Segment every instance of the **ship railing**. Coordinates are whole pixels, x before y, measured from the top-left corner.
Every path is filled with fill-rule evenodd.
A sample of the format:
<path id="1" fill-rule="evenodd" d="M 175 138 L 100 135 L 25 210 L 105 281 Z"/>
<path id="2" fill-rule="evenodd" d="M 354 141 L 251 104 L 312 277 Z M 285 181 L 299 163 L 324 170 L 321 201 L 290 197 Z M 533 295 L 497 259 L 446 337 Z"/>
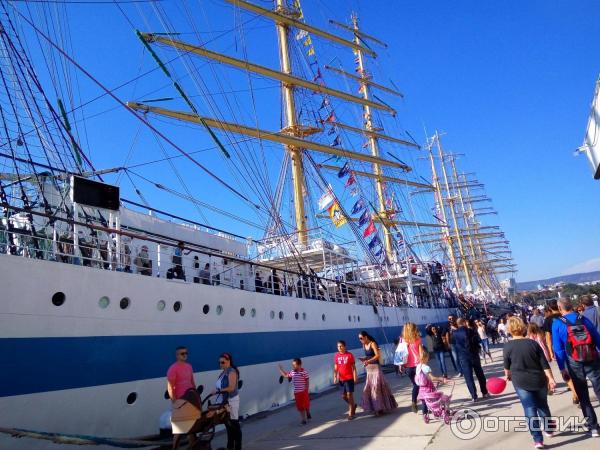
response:
<path id="1" fill-rule="evenodd" d="M 447 307 L 447 301 L 442 297 L 429 297 L 419 294 L 409 299 L 407 293 L 400 289 L 378 288 L 338 279 L 323 278 L 317 275 L 278 269 L 232 256 L 214 253 L 198 247 L 184 246 L 182 250 L 173 242 L 158 242 L 143 236 L 135 238 L 129 232 L 126 239 L 121 239 L 118 249 L 114 239 L 80 238 L 74 241 L 73 237 L 41 234 L 33 235 L 30 229 L 7 229 L 5 221 L 0 227 L 0 253 L 82 266 L 90 268 L 117 271 L 138 275 L 165 278 L 178 282 L 210 285 L 281 296 L 345 303 L 381 306 L 436 308 Z"/>

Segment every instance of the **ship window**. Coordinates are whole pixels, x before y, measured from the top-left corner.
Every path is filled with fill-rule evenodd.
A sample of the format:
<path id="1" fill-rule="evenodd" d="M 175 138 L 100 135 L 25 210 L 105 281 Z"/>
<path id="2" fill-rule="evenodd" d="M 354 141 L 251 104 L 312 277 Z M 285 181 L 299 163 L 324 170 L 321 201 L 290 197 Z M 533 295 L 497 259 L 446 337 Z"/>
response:
<path id="1" fill-rule="evenodd" d="M 56 306 L 61 306 L 65 301 L 66 297 L 64 293 L 59 291 L 59 292 L 54 293 L 52 297 L 52 304 Z"/>
<path id="2" fill-rule="evenodd" d="M 281 310 L 279 313 L 279 318 L 281 321 L 284 317 L 284 314 Z"/>
<path id="3" fill-rule="evenodd" d="M 360 322 L 360 316 L 357 317 L 358 322 Z"/>
<path id="4" fill-rule="evenodd" d="M 173 305 L 173 309 L 175 312 L 179 312 L 180 311 L 182 307 L 182 303 L 179 301 L 175 301 Z"/>
<path id="5" fill-rule="evenodd" d="M 204 314 L 208 314 L 208 313 L 210 309 L 209 305 L 207 304 L 206 303 L 203 307 L 203 312 Z"/>
<path id="6" fill-rule="evenodd" d="M 322 314 L 322 321 L 325 321 L 326 319 L 326 318 L 325 314 Z"/>
<path id="7" fill-rule="evenodd" d="M 130 299 L 127 297 L 123 297 L 120 301 L 120 308 L 124 310 L 127 309 L 130 305 Z"/>
<path id="8" fill-rule="evenodd" d="M 137 393 L 133 392 L 130 392 L 126 399 L 127 404 L 131 405 L 135 403 L 137 399 Z"/>
<path id="9" fill-rule="evenodd" d="M 257 309 L 253 308 L 251 310 L 251 317 L 255 317 L 256 315 L 256 310 Z"/>
<path id="10" fill-rule="evenodd" d="M 164 395 L 164 399 L 167 400 L 170 398 L 169 395 L 168 391 L 166 390 L 165 389 Z"/>
<path id="11" fill-rule="evenodd" d="M 348 320 L 350 323 L 352 319 L 350 315 L 348 316 Z"/>
<path id="12" fill-rule="evenodd" d="M 218 305 L 216 308 L 216 313 L 217 315 L 221 315 L 223 311 L 223 309 L 222 305 Z"/>
<path id="13" fill-rule="evenodd" d="M 159 311 L 163 311 L 164 310 L 166 306 L 166 302 L 163 300 L 159 300 L 157 303 L 157 308 Z"/>
<path id="14" fill-rule="evenodd" d="M 240 316 L 243 316 L 241 317 L 245 316 L 246 312 L 245 308 L 241 308 L 240 311 Z"/>
<path id="15" fill-rule="evenodd" d="M 302 313 L 303 320 L 306 320 L 307 316 L 305 312 Z"/>
<path id="16" fill-rule="evenodd" d="M 273 319 L 274 319 L 275 315 L 274 311 L 270 311 L 270 318 Z"/>
<path id="17" fill-rule="evenodd" d="M 297 311 L 295 314 L 295 319 L 298 320 L 299 318 L 299 314 Z"/>
<path id="18" fill-rule="evenodd" d="M 101 309 L 106 309 L 109 305 L 110 301 L 109 297 L 105 296 L 102 296 L 99 300 L 98 304 Z"/>

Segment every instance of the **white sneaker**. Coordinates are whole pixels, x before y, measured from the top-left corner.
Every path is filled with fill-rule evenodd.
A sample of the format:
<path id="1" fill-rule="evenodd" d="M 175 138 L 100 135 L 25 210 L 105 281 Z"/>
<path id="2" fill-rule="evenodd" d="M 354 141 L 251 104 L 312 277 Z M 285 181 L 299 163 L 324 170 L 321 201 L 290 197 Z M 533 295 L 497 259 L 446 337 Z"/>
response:
<path id="1" fill-rule="evenodd" d="M 598 428 L 593 428 L 595 429 L 590 430 L 590 436 L 593 437 L 600 437 L 600 432 L 599 434 Z"/>

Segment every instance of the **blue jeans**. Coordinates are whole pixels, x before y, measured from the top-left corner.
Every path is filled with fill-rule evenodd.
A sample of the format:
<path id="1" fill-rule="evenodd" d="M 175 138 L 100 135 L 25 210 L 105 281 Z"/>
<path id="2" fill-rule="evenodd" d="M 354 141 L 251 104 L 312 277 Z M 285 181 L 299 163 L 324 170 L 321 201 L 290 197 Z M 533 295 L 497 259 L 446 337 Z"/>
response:
<path id="1" fill-rule="evenodd" d="M 530 432 L 535 442 L 543 443 L 543 437 L 542 430 L 543 428 L 543 423 L 548 421 L 548 419 L 551 415 L 547 400 L 547 388 L 545 387 L 536 391 L 529 391 L 515 386 L 515 391 L 521 402 L 524 409 L 525 416 L 527 416 Z"/>
<path id="2" fill-rule="evenodd" d="M 412 389 L 412 403 L 416 403 L 417 402 L 417 398 L 419 391 L 419 385 L 417 385 L 415 381 L 416 371 L 416 367 L 406 367 L 406 372 L 413 386 Z"/>
<path id="3" fill-rule="evenodd" d="M 434 352 L 440 367 L 440 370 L 443 376 L 447 376 L 447 370 L 445 360 L 445 351 L 436 351 Z"/>
<path id="4" fill-rule="evenodd" d="M 569 374 L 572 379 L 575 391 L 579 399 L 581 408 L 587 424 L 590 429 L 594 428 L 598 428 L 598 420 L 591 402 L 586 377 L 591 381 L 595 393 L 598 399 L 600 399 L 600 361 L 597 359 L 589 363 L 585 363 L 573 361 L 570 357 L 567 357 L 567 366 Z"/>
<path id="5" fill-rule="evenodd" d="M 460 365 L 460 361 L 457 353 L 454 346 L 452 345 L 450 346 L 451 358 L 455 369 L 458 373 L 462 373 L 463 371 Z"/>
<path id="6" fill-rule="evenodd" d="M 483 352 L 489 355 L 490 354 L 489 347 L 489 339 L 487 338 L 483 339 L 481 339 L 481 345 Z"/>
<path id="7" fill-rule="evenodd" d="M 481 364 L 480 360 L 478 355 L 474 356 L 466 355 L 459 355 L 459 363 L 469 391 L 473 399 L 478 399 L 477 390 L 474 381 L 473 372 L 474 372 L 478 380 L 482 395 L 488 394 L 486 383 L 486 379 Z"/>

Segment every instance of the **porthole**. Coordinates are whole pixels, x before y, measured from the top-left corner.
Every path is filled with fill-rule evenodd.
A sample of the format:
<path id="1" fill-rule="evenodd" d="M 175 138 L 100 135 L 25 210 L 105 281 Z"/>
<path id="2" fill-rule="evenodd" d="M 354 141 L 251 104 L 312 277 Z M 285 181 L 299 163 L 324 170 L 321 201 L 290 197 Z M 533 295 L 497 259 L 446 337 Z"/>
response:
<path id="1" fill-rule="evenodd" d="M 164 310 L 166 306 L 166 302 L 163 300 L 159 300 L 157 303 L 157 308 L 159 311 L 163 311 Z"/>
<path id="2" fill-rule="evenodd" d="M 110 301 L 109 297 L 105 296 L 102 296 L 99 300 L 98 302 L 99 306 L 101 309 L 105 309 L 109 306 L 110 302 Z"/>
<path id="3" fill-rule="evenodd" d="M 173 305 L 173 309 L 175 312 L 179 312 L 180 311 L 182 307 L 182 303 L 179 301 L 175 301 Z"/>
<path id="4" fill-rule="evenodd" d="M 274 311 L 270 311 L 270 318 L 273 319 L 274 319 L 275 315 Z"/>
<path id="5" fill-rule="evenodd" d="M 209 305 L 207 304 L 206 303 L 203 307 L 203 312 L 204 314 L 208 314 L 208 313 L 210 309 Z"/>
<path id="6" fill-rule="evenodd" d="M 59 292 L 54 293 L 52 297 L 52 304 L 56 306 L 61 306 L 65 301 L 66 297 L 64 293 L 59 291 Z"/>
<path id="7" fill-rule="evenodd" d="M 322 321 L 325 321 L 326 319 L 326 318 L 325 314 L 322 314 Z"/>
<path id="8" fill-rule="evenodd" d="M 120 308 L 124 310 L 128 308 L 130 305 L 130 299 L 127 297 L 123 297 L 120 301 Z"/>
<path id="9" fill-rule="evenodd" d="M 251 315 L 251 317 L 255 317 L 256 315 L 256 309 L 254 308 L 252 308 L 250 313 Z"/>
<path id="10" fill-rule="evenodd" d="M 222 305 L 218 305 L 216 308 L 216 313 L 217 315 L 221 315 L 223 311 L 223 309 Z"/>
<path id="11" fill-rule="evenodd" d="M 137 399 L 137 393 L 133 392 L 130 392 L 126 399 L 127 404 L 131 405 L 135 403 Z"/>
<path id="12" fill-rule="evenodd" d="M 360 316 L 357 317 L 358 322 L 360 322 Z"/>
<path id="13" fill-rule="evenodd" d="M 278 315 L 280 320 L 283 320 L 284 316 L 284 314 L 281 310 Z"/>
<path id="14" fill-rule="evenodd" d="M 240 310 L 240 316 L 243 316 L 241 317 L 245 316 L 246 312 L 245 308 L 242 307 Z"/>
<path id="15" fill-rule="evenodd" d="M 169 394 L 167 390 L 165 390 L 164 394 L 164 398 L 165 400 L 169 400 L 170 399 Z"/>
<path id="16" fill-rule="evenodd" d="M 351 315 L 348 315 L 348 321 L 351 322 L 352 320 L 352 319 Z"/>
<path id="17" fill-rule="evenodd" d="M 299 314 L 297 311 L 295 314 L 295 319 L 298 320 L 299 318 Z"/>
<path id="18" fill-rule="evenodd" d="M 308 315 L 304 312 L 303 311 L 302 316 L 303 320 L 306 320 L 307 316 Z"/>

